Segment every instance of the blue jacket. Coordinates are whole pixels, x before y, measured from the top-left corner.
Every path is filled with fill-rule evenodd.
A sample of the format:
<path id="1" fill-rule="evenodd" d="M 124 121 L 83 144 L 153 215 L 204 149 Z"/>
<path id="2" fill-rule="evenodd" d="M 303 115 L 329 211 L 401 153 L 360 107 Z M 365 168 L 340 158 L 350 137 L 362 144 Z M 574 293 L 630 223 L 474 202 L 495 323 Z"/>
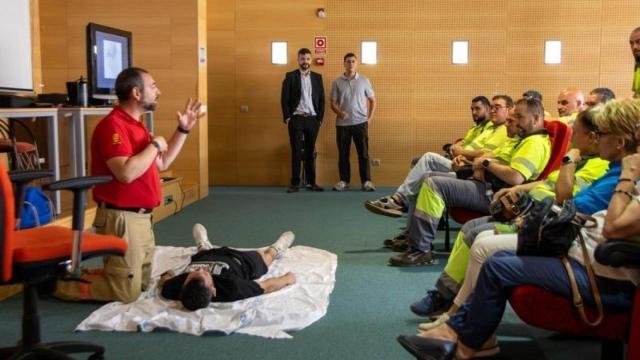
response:
<path id="1" fill-rule="evenodd" d="M 613 161 L 615 162 L 610 162 L 608 171 L 600 178 L 595 181 L 589 186 L 581 190 L 575 195 L 573 200 L 578 212 L 585 214 L 593 214 L 599 211 L 607 209 L 622 170 L 621 165 L 621 161 Z"/>

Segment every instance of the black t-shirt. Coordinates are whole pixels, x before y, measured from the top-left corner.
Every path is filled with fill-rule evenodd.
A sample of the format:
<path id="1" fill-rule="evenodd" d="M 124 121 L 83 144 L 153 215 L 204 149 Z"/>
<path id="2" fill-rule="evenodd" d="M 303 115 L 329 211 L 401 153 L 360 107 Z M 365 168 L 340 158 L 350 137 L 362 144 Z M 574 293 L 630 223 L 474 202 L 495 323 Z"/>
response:
<path id="1" fill-rule="evenodd" d="M 186 268 L 184 273 L 167 280 L 163 285 L 161 293 L 163 297 L 172 300 L 179 300 L 183 284 L 190 272 L 204 268 L 212 275 L 214 287 L 216 288 L 216 296 L 212 298 L 212 302 L 229 302 L 261 295 L 265 291 L 253 279 L 262 275 L 260 269 L 256 275 L 255 263 L 257 253 L 253 254 L 223 247 L 200 252 L 192 256 L 190 265 Z"/>

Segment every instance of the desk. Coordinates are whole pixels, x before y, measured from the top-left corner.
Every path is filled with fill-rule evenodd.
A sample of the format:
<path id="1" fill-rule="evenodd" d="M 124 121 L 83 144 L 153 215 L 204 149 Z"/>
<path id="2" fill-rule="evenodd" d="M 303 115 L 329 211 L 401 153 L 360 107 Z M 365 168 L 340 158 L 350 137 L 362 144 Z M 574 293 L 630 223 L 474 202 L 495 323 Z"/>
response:
<path id="1" fill-rule="evenodd" d="M 73 177 L 86 175 L 86 167 L 87 169 L 86 156 L 85 122 L 87 116 L 104 116 L 110 113 L 113 108 L 107 107 L 95 107 L 91 108 L 73 107 L 59 108 L 59 116 L 66 118 L 71 118 L 71 148 L 70 157 L 72 173 Z M 145 115 L 146 126 L 149 132 L 153 132 L 153 112 L 146 112 Z"/>
<path id="2" fill-rule="evenodd" d="M 56 181 L 60 179 L 59 139 L 58 126 L 58 108 L 0 108 L 0 118 L 47 118 L 50 122 L 47 128 L 48 138 L 48 161 L 49 169 L 53 171 L 53 180 Z M 56 214 L 60 214 L 61 210 L 60 201 L 60 196 L 59 191 L 54 191 L 52 194 L 54 207 Z"/>

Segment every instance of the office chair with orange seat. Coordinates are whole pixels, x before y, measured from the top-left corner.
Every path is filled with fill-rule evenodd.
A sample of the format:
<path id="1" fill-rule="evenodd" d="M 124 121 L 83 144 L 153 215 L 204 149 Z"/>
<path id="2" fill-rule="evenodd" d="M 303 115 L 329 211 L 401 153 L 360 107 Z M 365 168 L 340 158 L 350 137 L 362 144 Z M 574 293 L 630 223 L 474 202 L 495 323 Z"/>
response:
<path id="1" fill-rule="evenodd" d="M 563 158 L 568 150 L 572 133 L 572 128 L 566 124 L 560 121 L 550 121 L 544 120 L 544 126 L 548 133 L 551 141 L 551 154 L 548 162 L 544 169 L 536 180 L 543 180 L 553 171 L 559 167 Z M 465 224 L 466 222 L 485 215 L 485 214 L 468 209 L 451 207 L 447 212 L 445 218 L 445 246 L 448 251 L 449 248 L 450 238 L 449 229 L 449 217 L 460 224 Z"/>
<path id="2" fill-rule="evenodd" d="M 127 249 L 127 243 L 120 238 L 83 232 L 86 191 L 95 185 L 109 181 L 109 176 L 76 178 L 58 181 L 47 185 L 50 190 L 70 190 L 74 193 L 73 222 L 72 229 L 59 226 L 38 227 L 26 230 L 15 230 L 21 207 L 15 204 L 22 204 L 26 184 L 31 181 L 51 176 L 50 171 L 19 171 L 11 174 L 11 179 L 4 166 L 0 165 L 0 284 L 23 283 L 24 290 L 23 299 L 22 338 L 15 347 L 0 349 L 0 358 L 19 359 L 27 358 L 44 359 L 73 359 L 65 354 L 76 353 L 92 353 L 89 359 L 103 359 L 105 350 L 102 346 L 85 342 L 62 342 L 42 343 L 37 305 L 38 295 L 37 285 L 63 277 L 79 277 L 81 259 L 107 255 L 124 255 Z M 10 180 L 16 184 L 16 194 L 15 198 Z"/>
<path id="3" fill-rule="evenodd" d="M 635 296 L 631 313 L 614 309 L 604 309 L 604 316 L 600 324 L 594 327 L 586 325 L 579 316 L 571 300 L 538 287 L 530 285 L 523 285 L 514 289 L 510 296 L 509 301 L 516 314 L 526 323 L 536 327 L 572 335 L 596 339 L 601 341 L 601 360 L 622 360 L 624 356 L 624 343 L 628 343 L 626 359 L 631 360 L 640 359 L 640 288 L 636 288 Z M 636 241 L 611 240 L 597 246 L 594 255 L 599 263 L 614 267 L 640 267 L 640 243 Z M 596 319 L 596 311 L 594 307 L 584 306 L 589 319 Z"/>

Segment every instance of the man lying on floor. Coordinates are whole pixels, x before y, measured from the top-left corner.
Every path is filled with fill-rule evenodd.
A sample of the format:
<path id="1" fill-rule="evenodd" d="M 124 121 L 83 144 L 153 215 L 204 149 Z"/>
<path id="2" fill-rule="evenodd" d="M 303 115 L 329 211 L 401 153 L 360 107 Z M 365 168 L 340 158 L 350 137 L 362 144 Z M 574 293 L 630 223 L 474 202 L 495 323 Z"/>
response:
<path id="1" fill-rule="evenodd" d="M 199 251 L 191 257 L 191 262 L 182 274 L 176 276 L 171 272 L 164 273 L 160 281 L 161 293 L 164 298 L 171 300 L 179 300 L 186 309 L 194 311 L 206 307 L 212 302 L 229 302 L 248 298 L 276 291 L 288 285 L 294 284 L 296 280 L 294 274 L 289 272 L 282 276 L 259 281 L 255 280 L 268 272 L 268 267 L 290 247 L 294 240 L 294 234 L 290 231 L 283 233 L 277 241 L 264 250 L 250 251 L 243 251 L 232 249 L 226 247 L 214 248 L 208 239 L 206 229 L 200 224 L 195 224 L 193 228 L 193 235 Z"/>

